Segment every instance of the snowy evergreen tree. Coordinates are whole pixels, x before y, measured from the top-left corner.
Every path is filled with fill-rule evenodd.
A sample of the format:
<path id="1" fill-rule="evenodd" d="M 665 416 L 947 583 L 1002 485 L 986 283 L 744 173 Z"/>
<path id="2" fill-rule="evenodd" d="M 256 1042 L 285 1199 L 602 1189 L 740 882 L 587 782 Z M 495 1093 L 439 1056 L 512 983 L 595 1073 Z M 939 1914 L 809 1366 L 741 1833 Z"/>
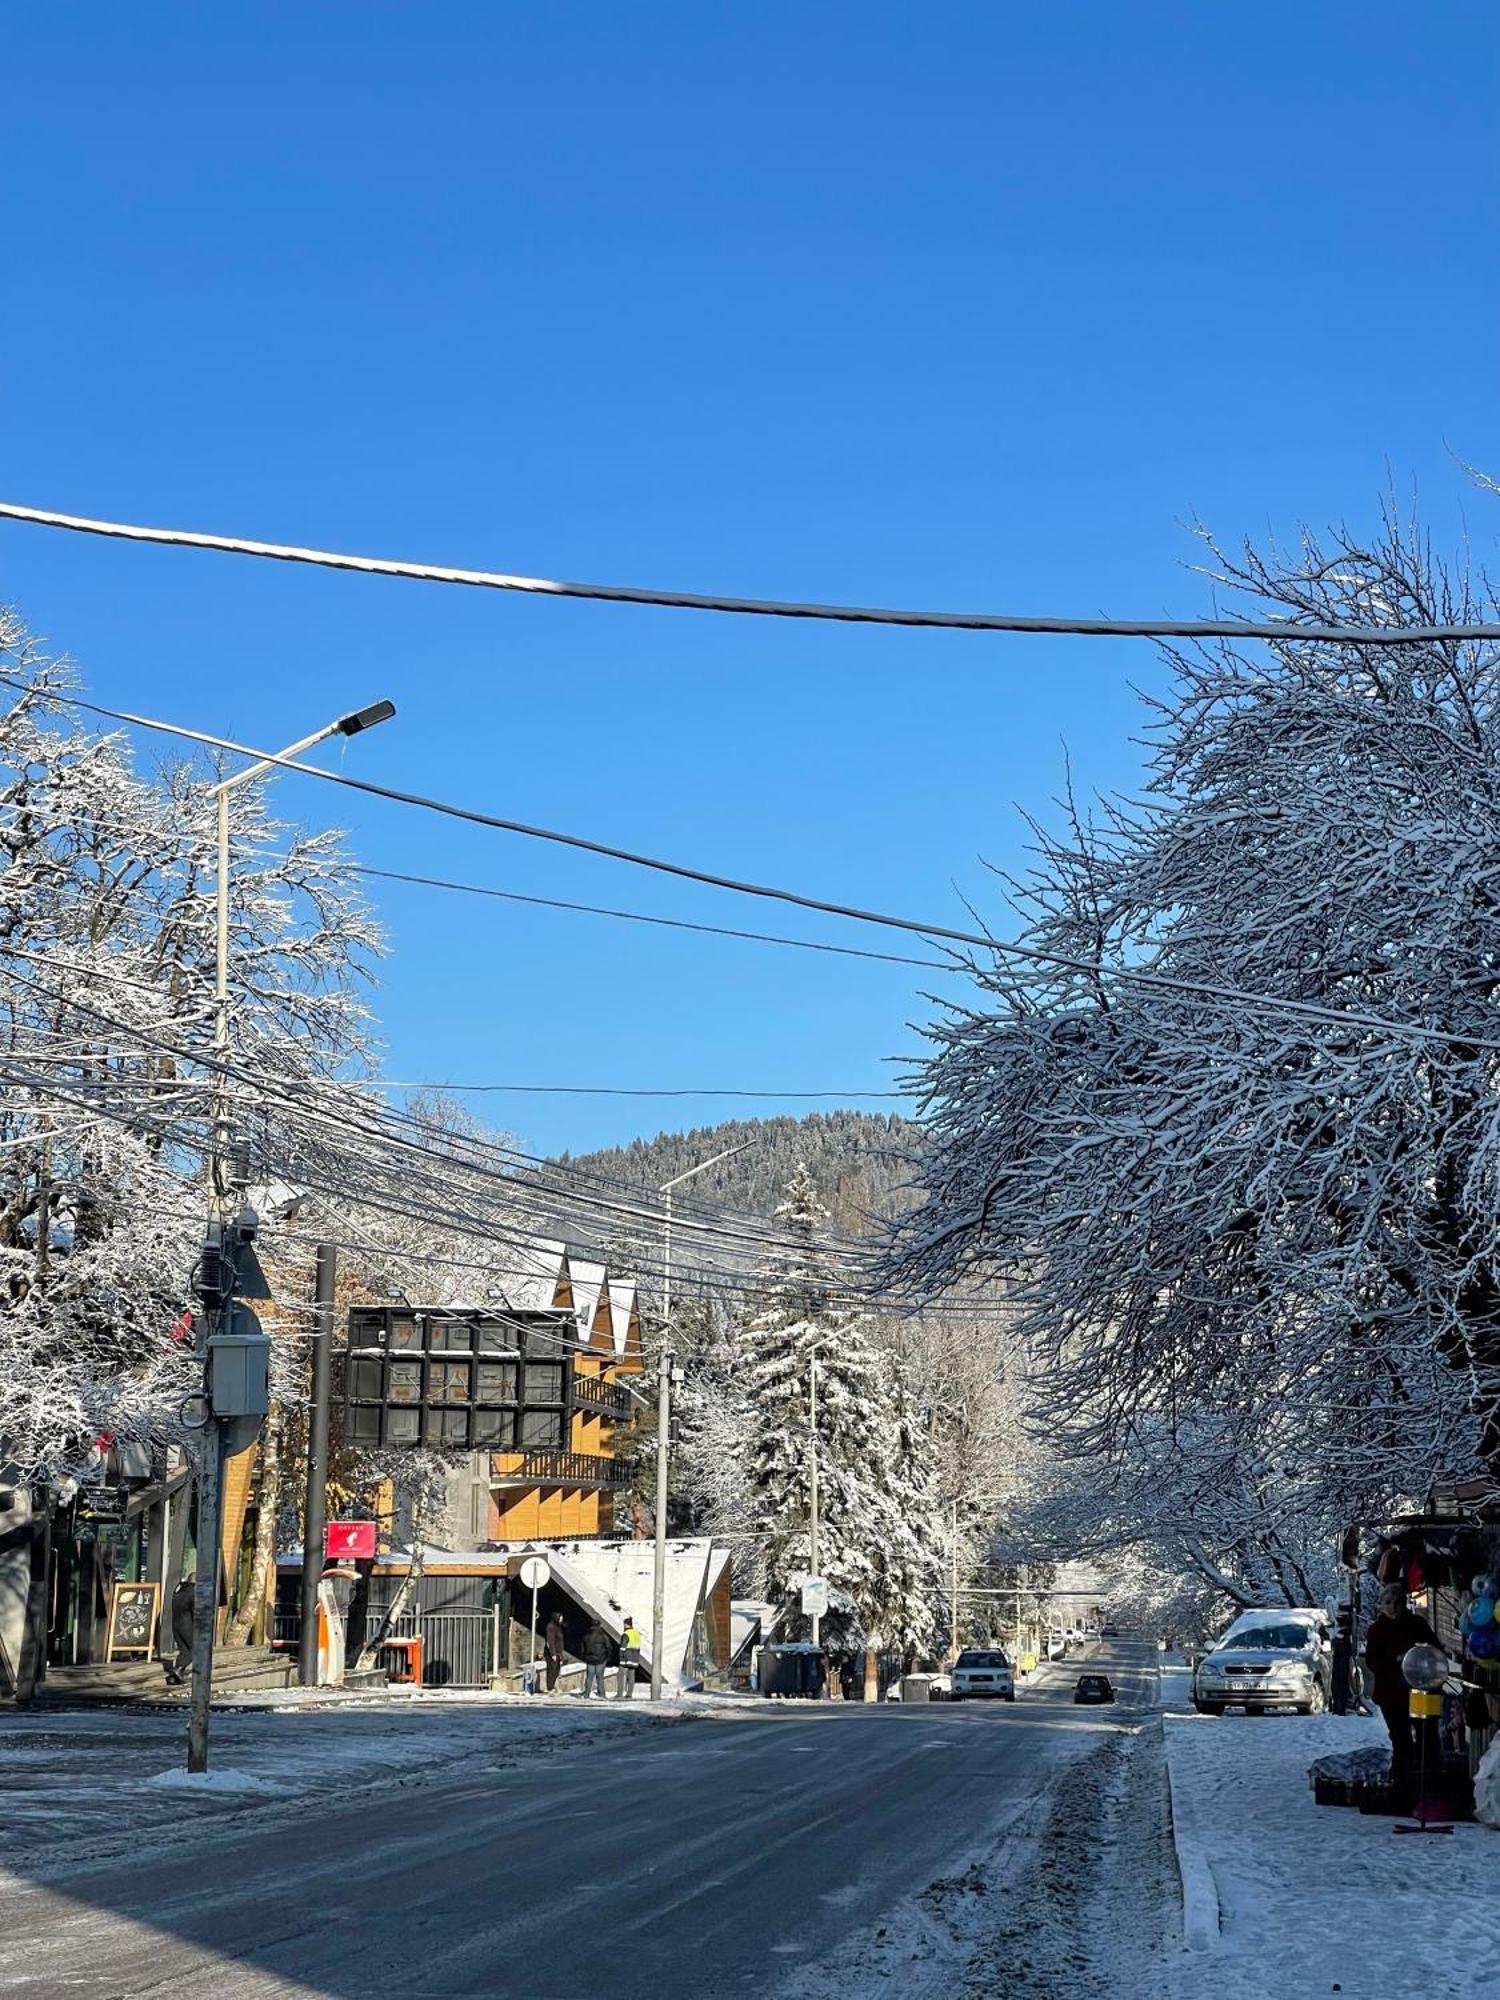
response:
<path id="1" fill-rule="evenodd" d="M 798 1166 L 776 1216 L 796 1246 L 784 1255 L 763 1302 L 739 1332 L 747 1429 L 742 1448 L 746 1509 L 758 1542 L 757 1566 L 762 1588 L 778 1601 L 792 1594 L 809 1571 L 813 1452 L 817 1452 L 819 1572 L 856 1604 L 867 1636 L 914 1651 L 925 1643 L 931 1627 L 941 1552 L 924 1541 L 930 1482 L 930 1460 L 904 1413 L 893 1358 L 879 1349 L 868 1314 L 835 1292 L 821 1272 L 817 1237 L 827 1217 L 807 1168 Z"/>

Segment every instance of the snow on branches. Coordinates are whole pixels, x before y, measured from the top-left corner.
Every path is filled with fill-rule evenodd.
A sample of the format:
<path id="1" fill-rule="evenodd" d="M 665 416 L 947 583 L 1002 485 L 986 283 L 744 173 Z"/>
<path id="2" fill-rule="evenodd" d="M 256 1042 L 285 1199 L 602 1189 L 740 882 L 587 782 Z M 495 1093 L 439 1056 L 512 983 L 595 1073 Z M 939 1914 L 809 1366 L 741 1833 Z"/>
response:
<path id="1" fill-rule="evenodd" d="M 1263 651 L 1171 652 L 1171 691 L 1151 702 L 1150 782 L 1141 801 L 1109 801 L 1088 817 L 1068 798 L 1061 832 L 1036 831 L 1034 868 L 1009 886 L 1025 946 L 1067 962 L 974 961 L 975 1001 L 938 1023 L 919 1079 L 927 1104 L 926 1200 L 899 1232 L 892 1271 L 912 1289 L 998 1275 L 1013 1284 L 1052 1435 L 1135 1515 L 1249 1550 L 1291 1516 L 1296 1537 L 1454 1472 L 1500 1471 L 1500 762 L 1500 649 L 1460 642 L 1374 649 L 1299 640 L 1298 623 L 1433 623 L 1477 617 L 1472 582 L 1439 566 L 1418 533 L 1389 515 L 1368 545 L 1342 532 L 1287 553 L 1211 554 L 1217 581 L 1287 621 L 1286 637 Z"/>
<path id="2" fill-rule="evenodd" d="M 915 1420 L 897 1360 L 879 1346 L 870 1317 L 835 1292 L 820 1268 L 814 1239 L 827 1217 L 806 1168 L 798 1167 L 776 1217 L 799 1246 L 782 1259 L 763 1304 L 739 1329 L 744 1507 L 757 1538 L 755 1567 L 762 1587 L 777 1600 L 790 1595 L 811 1567 L 812 1463 L 816 1451 L 819 1489 L 819 1570 L 856 1604 L 865 1633 L 905 1651 L 917 1651 L 928 1641 L 941 1580 L 941 1554 L 928 1434 Z"/>
<path id="3" fill-rule="evenodd" d="M 186 763 L 144 777 L 133 768 L 124 737 L 87 728 L 67 705 L 74 677 L 40 650 L 13 614 L 0 612 L 0 1332 L 0 1458 L 32 1471 L 64 1467 L 101 1425 L 126 1436 L 170 1435 L 193 1372 L 186 1345 L 173 1339 L 206 1215 L 202 1160 L 213 1079 L 210 1064 L 214 948 L 210 774 Z M 268 817 L 259 787 L 236 793 L 231 913 L 232 1055 L 235 1095 L 332 1089 L 342 1067 L 367 1055 L 368 1019 L 357 988 L 378 941 L 333 836 L 304 837 Z"/>

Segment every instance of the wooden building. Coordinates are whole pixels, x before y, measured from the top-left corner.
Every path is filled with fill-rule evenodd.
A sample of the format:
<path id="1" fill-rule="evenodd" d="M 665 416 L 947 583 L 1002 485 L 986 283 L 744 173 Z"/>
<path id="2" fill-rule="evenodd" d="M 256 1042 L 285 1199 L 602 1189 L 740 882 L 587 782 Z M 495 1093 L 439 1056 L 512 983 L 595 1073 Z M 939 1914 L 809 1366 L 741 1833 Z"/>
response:
<path id="1" fill-rule="evenodd" d="M 615 1442 L 636 1404 L 629 1385 L 645 1371 L 636 1285 L 611 1278 L 604 1264 L 570 1252 L 562 1241 L 549 1239 L 532 1243 L 518 1256 L 519 1270 L 506 1289 L 506 1304 L 518 1310 L 551 1308 L 572 1313 L 577 1330 L 572 1373 L 572 1412 L 567 1436 L 557 1443 L 493 1454 L 489 1460 L 484 1540 L 494 1543 L 595 1539 L 615 1533 L 615 1497 L 629 1482 L 629 1474 L 616 1460 Z"/>

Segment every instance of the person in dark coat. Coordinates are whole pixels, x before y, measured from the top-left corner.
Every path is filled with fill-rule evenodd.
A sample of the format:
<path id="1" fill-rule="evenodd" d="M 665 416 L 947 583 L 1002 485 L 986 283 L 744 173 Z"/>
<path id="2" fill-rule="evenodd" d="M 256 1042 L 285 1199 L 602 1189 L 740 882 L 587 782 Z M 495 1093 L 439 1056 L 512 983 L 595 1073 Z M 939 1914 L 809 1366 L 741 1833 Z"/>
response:
<path id="1" fill-rule="evenodd" d="M 1436 1644 L 1436 1636 L 1428 1622 L 1409 1607 L 1404 1584 L 1392 1584 L 1382 1590 L 1380 1610 L 1367 1631 L 1364 1658 L 1371 1677 L 1371 1697 L 1385 1719 L 1392 1746 L 1391 1787 L 1399 1799 L 1410 1799 L 1415 1791 L 1419 1774 L 1417 1733 L 1410 1712 L 1410 1689 L 1400 1666 L 1405 1653 L 1416 1644 Z"/>
<path id="2" fill-rule="evenodd" d="M 611 1653 L 611 1643 L 602 1626 L 596 1619 L 590 1625 L 583 1641 L 582 1654 L 585 1666 L 584 1699 L 588 1698 L 596 1692 L 601 1699 L 607 1699 L 606 1675 Z"/>
<path id="3" fill-rule="evenodd" d="M 195 1573 L 190 1572 L 178 1583 L 171 1600 L 170 1623 L 176 1651 L 173 1661 L 163 1663 L 168 1685 L 180 1685 L 185 1679 L 191 1666 L 194 1637 L 194 1599 L 196 1584 Z"/>
<path id="4" fill-rule="evenodd" d="M 555 1611 L 548 1620 L 544 1635 L 545 1683 L 548 1694 L 555 1691 L 566 1652 L 566 1636 L 564 1622 L 560 1612 Z"/>
<path id="5" fill-rule="evenodd" d="M 839 1671 L 839 1681 L 842 1698 L 846 1701 L 856 1700 L 856 1672 L 853 1654 L 845 1654 L 840 1662 Z"/>

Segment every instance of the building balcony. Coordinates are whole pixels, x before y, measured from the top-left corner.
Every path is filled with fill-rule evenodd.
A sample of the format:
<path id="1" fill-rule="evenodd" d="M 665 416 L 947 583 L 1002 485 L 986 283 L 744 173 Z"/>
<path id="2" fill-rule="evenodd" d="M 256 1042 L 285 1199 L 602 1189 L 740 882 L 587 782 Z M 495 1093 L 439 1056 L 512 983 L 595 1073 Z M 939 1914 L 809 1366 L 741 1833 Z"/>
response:
<path id="1" fill-rule="evenodd" d="M 593 1415 L 604 1416 L 621 1423 L 629 1418 L 632 1399 L 629 1391 L 621 1385 L 575 1371 L 573 1379 L 573 1404 L 575 1409 Z"/>
<path id="2" fill-rule="evenodd" d="M 490 1490 L 541 1485 L 580 1489 L 617 1490 L 627 1487 L 632 1480 L 629 1471 L 611 1458 L 572 1451 L 535 1451 L 524 1453 L 503 1453 L 495 1458 Z"/>

